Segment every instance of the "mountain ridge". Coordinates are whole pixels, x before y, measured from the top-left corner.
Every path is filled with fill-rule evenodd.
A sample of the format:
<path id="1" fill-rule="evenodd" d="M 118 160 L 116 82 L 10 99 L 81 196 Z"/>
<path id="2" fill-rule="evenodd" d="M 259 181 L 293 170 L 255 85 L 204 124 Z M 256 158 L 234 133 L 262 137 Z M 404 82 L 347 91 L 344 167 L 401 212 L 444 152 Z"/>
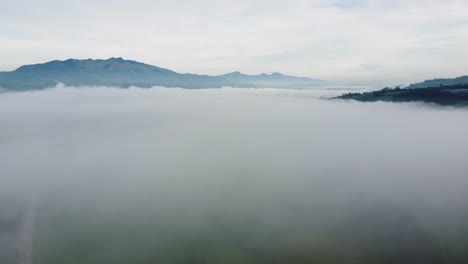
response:
<path id="1" fill-rule="evenodd" d="M 468 85 L 468 75 L 464 75 L 466 76 L 461 76 L 453 78 L 439 78 L 427 80 L 417 83 L 411 84 L 406 88 L 414 89 L 425 88 L 441 86 L 445 86 L 464 85 Z"/>

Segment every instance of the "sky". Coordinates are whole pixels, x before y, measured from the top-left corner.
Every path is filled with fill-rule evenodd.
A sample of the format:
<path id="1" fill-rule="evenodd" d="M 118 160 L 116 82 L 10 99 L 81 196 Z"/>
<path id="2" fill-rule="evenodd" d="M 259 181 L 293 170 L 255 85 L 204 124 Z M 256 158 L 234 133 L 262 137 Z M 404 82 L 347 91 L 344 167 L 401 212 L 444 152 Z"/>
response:
<path id="1" fill-rule="evenodd" d="M 119 57 L 136 60 L 184 73 L 219 74 L 236 71 L 252 74 L 267 72 L 281 72 L 287 74 L 312 77 L 344 84 L 394 85 L 410 83 L 438 77 L 454 77 L 468 74 L 468 15 L 468 1 L 462 0 L 308 0 L 242 0 L 234 1 L 212 0 L 189 1 L 109 0 L 70 0 L 14 1 L 0 0 L 0 71 L 10 71 L 22 65 L 71 58 L 81 59 Z"/>

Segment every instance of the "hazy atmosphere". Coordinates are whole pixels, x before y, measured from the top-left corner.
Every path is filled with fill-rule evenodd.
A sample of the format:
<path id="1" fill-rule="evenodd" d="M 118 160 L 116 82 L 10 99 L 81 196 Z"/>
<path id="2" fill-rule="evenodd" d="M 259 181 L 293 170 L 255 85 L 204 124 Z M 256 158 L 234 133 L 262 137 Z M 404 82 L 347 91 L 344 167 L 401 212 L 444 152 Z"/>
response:
<path id="1" fill-rule="evenodd" d="M 465 74 L 468 67 L 468 54 L 465 49 L 468 44 L 468 22 L 467 18 L 468 2 L 464 0 L 309 0 L 282 0 L 266 1 L 250 0 L 228 1 L 211 0 L 191 1 L 149 1 L 143 0 L 129 1 L 55 0 L 33 1 L 24 0 L 12 1 L 0 0 L 0 70 L 10 71 L 24 64 L 45 62 L 50 60 L 74 58 L 79 59 L 121 57 L 140 61 L 181 72 L 216 75 L 237 70 L 251 74 L 266 72 L 281 72 L 292 75 L 312 77 L 344 84 L 375 85 L 392 85 L 405 84 L 437 77 L 455 77 Z"/>
<path id="2" fill-rule="evenodd" d="M 468 0 L 244 0 L 232 1 L 68 0 L 0 0 L 0 264 L 403 264 L 468 264 Z"/>

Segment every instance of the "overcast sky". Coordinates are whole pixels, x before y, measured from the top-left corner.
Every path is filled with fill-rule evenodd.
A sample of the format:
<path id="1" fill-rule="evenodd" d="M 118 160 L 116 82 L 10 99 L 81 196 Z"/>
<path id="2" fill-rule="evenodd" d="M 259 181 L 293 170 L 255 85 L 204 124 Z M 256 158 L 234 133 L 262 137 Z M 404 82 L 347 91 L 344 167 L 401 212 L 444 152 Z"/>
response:
<path id="1" fill-rule="evenodd" d="M 12 1 L 0 0 L 0 71 L 12 70 L 23 64 L 39 63 L 55 59 L 124 57 L 182 72 L 206 74 L 219 74 L 237 70 L 247 73 L 274 72 L 313 77 L 344 83 L 367 84 L 401 84 L 437 77 L 452 77 L 468 74 L 468 0 L 271 0 L 267 1 L 241 0 L 234 1 L 212 0 L 191 1 L 187 0 L 169 1 L 136 0 L 132 1 L 112 0 L 80 0 L 75 1 L 53 0 L 32 1 L 20 0 Z"/>

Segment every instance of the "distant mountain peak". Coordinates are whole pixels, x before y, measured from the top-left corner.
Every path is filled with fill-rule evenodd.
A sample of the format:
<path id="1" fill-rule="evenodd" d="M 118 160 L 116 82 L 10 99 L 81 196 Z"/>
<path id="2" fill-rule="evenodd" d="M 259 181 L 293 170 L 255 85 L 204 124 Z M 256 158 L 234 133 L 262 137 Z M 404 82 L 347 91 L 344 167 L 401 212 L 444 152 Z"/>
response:
<path id="1" fill-rule="evenodd" d="M 123 62 L 128 61 L 126 60 L 121 57 L 112 57 L 106 60 L 108 61 L 112 61 Z"/>
<path id="2" fill-rule="evenodd" d="M 242 75 L 246 75 L 238 71 L 233 71 L 235 72 L 231 72 L 223 75 L 221 76 L 227 76 L 232 75 L 232 76 L 236 75 L 237 76 Z"/>

